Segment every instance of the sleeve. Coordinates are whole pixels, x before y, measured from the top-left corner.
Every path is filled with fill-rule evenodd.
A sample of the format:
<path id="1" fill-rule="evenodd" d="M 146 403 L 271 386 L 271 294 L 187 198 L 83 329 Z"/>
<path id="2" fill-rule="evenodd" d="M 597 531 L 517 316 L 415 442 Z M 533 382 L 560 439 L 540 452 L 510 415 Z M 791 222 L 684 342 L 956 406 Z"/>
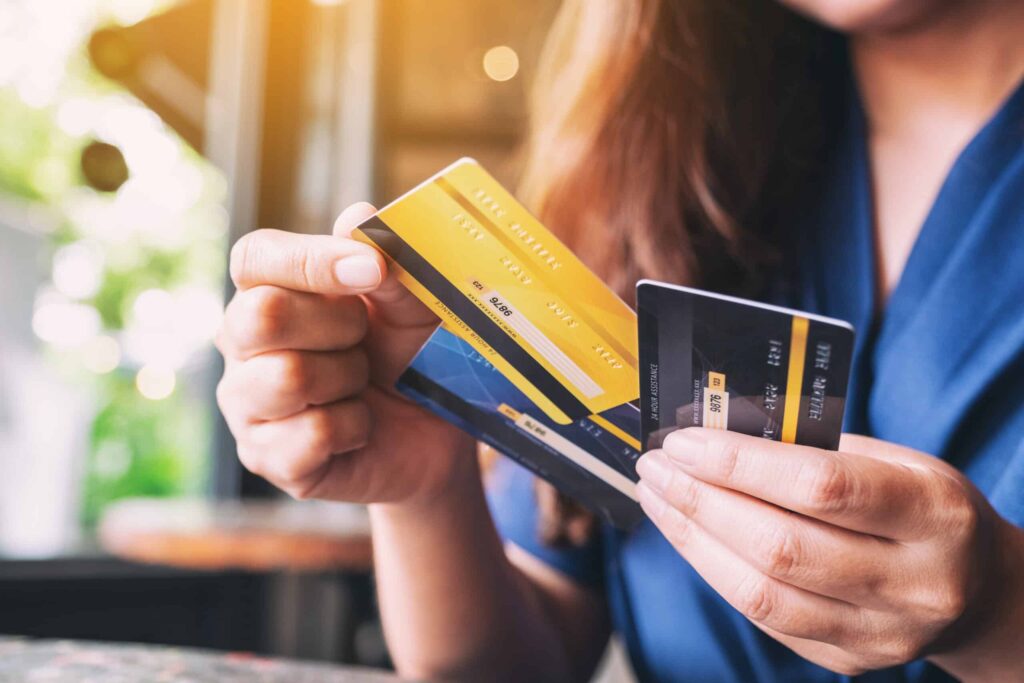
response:
<path id="1" fill-rule="evenodd" d="M 598 587 L 603 582 L 603 555 L 599 533 L 583 547 L 551 547 L 541 542 L 538 535 L 538 511 L 534 489 L 534 475 L 506 457 L 500 457 L 496 461 L 487 481 L 487 496 L 490 509 L 500 536 L 507 542 L 514 544 L 581 585 L 592 587 Z"/>

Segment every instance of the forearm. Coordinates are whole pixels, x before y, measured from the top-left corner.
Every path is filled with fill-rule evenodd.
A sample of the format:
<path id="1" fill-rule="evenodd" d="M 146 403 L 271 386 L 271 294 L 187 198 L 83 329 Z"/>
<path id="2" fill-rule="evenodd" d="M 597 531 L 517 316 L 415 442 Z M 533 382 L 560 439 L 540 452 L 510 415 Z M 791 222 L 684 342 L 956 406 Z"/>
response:
<path id="1" fill-rule="evenodd" d="M 509 680 L 568 680 L 569 665 L 561 639 L 540 598 L 523 575 L 507 559 L 487 508 L 475 459 L 467 453 L 465 468 L 460 468 L 449 489 L 428 503 L 371 506 L 377 582 L 386 637 L 396 666 L 404 674 L 423 678 Z"/>

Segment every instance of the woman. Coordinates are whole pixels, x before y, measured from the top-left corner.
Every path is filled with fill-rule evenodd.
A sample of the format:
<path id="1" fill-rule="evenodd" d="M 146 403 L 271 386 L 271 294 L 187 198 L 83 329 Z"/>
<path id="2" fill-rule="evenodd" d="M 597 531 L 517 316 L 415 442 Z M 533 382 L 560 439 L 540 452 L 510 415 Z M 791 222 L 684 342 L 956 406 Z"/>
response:
<path id="1" fill-rule="evenodd" d="M 389 387 L 438 321 L 388 275 L 381 255 L 346 236 L 373 208 L 361 204 L 344 211 L 331 238 L 258 231 L 236 245 L 230 267 L 239 292 L 228 308 L 220 343 L 228 365 L 218 393 L 246 466 L 295 496 L 370 502 L 381 604 L 389 644 L 400 671 L 413 676 L 483 680 L 587 680 L 613 627 L 622 635 L 642 680 L 834 680 L 863 673 L 871 681 L 1024 680 L 1024 530 L 1024 84 L 1024 3 L 993 0 L 788 0 L 784 3 L 652 0 L 567 0 L 554 31 L 539 86 L 525 195 L 544 220 L 624 294 L 643 275 L 754 295 L 850 320 L 860 329 L 846 421 L 847 432 L 838 454 L 702 429 L 677 432 L 638 463 L 640 497 L 650 521 L 629 534 L 562 523 L 575 544 L 539 542 L 536 498 L 528 476 L 504 464 L 497 467 L 489 512 L 471 439 L 397 396 Z M 573 522 L 560 504 L 555 522 Z"/>

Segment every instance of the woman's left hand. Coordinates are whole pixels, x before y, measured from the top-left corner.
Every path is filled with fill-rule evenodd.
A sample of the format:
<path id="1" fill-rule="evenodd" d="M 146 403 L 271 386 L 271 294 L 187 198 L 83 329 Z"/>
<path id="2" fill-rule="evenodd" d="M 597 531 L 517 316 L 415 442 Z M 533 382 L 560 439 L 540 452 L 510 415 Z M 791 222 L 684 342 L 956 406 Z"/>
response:
<path id="1" fill-rule="evenodd" d="M 1024 624 L 1024 533 L 1001 518 L 966 477 L 944 462 L 916 451 L 870 438 L 844 435 L 839 452 L 785 444 L 719 430 L 687 429 L 671 433 L 661 449 L 647 453 L 638 463 L 638 494 L 644 510 L 675 548 L 723 597 L 761 629 L 806 658 L 835 671 L 852 674 L 928 657 L 957 676 L 990 680 L 1017 679 L 1024 664 L 1015 652 Z"/>

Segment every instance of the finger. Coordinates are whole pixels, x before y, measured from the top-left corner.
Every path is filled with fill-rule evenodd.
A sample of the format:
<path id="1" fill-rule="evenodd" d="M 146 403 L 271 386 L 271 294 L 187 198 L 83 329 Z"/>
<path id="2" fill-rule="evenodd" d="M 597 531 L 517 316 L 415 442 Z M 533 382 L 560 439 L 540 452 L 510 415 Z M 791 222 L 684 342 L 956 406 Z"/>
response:
<path id="1" fill-rule="evenodd" d="M 848 676 L 857 676 L 866 672 L 871 667 L 862 657 L 834 645 L 813 640 L 798 638 L 781 633 L 755 623 L 755 626 L 805 659 L 815 663 L 837 673 Z"/>
<path id="2" fill-rule="evenodd" d="M 275 230 L 258 230 L 241 237 L 231 250 L 230 263 L 230 274 L 237 288 L 242 290 L 261 285 L 271 285 L 293 290 L 324 294 L 340 295 L 365 293 L 377 289 L 387 273 L 387 266 L 383 257 L 374 247 L 349 239 L 341 239 L 331 236 L 298 234 Z"/>
<path id="3" fill-rule="evenodd" d="M 222 404 L 240 407 L 243 419 L 250 421 L 278 420 L 298 413 L 310 406 L 325 405 L 355 396 L 367 386 L 369 371 L 365 353 L 359 347 L 341 352 L 315 352 L 281 351 L 262 354 L 245 361 L 228 364 L 219 389 Z"/>
<path id="4" fill-rule="evenodd" d="M 373 321 L 366 342 L 372 360 L 373 382 L 390 388 L 438 325 L 439 318 L 403 285 L 399 282 L 398 269 L 394 267 L 386 276 L 383 282 L 373 291 L 364 296 L 369 305 L 371 317 Z M 348 207 L 337 219 L 333 232 L 336 237 L 349 238 L 356 227 L 374 214 L 375 210 L 370 204 L 360 203 Z"/>
<path id="5" fill-rule="evenodd" d="M 847 529 L 899 540 L 911 539 L 932 533 L 931 490 L 929 479 L 903 464 L 850 453 L 836 452 L 777 442 L 721 430 L 691 428 L 674 432 L 665 439 L 663 450 L 684 471 L 703 481 L 738 491 L 785 508 Z"/>
<path id="6" fill-rule="evenodd" d="M 911 448 L 860 435 L 845 434 L 841 436 L 840 447 L 843 452 L 855 454 L 889 463 L 898 463 L 916 476 L 917 480 L 928 493 L 916 501 L 921 511 L 917 525 L 923 534 L 940 535 L 955 543 L 959 532 L 973 533 L 979 506 L 988 507 L 986 499 L 963 473 L 947 462 Z"/>
<path id="7" fill-rule="evenodd" d="M 377 209 L 371 204 L 367 202 L 357 202 L 348 206 L 340 213 L 333 226 L 332 233 L 335 237 L 351 238 L 351 233 L 357 226 L 373 216 L 377 213 Z"/>
<path id="8" fill-rule="evenodd" d="M 226 309 L 218 342 L 222 352 L 242 360 L 272 350 L 291 349 L 310 351 L 340 350 L 352 347 L 364 338 L 367 328 L 367 312 L 365 303 L 358 297 L 328 296 L 297 292 L 273 286 L 259 286 L 236 293 Z"/>
<path id="9" fill-rule="evenodd" d="M 725 600 L 752 622 L 790 636 L 841 645 L 854 639 L 862 615 L 859 609 L 842 601 L 811 593 L 768 576 L 758 571 L 732 552 L 710 534 L 673 507 L 642 481 L 636 489 L 643 510 L 680 554 Z"/>
<path id="10" fill-rule="evenodd" d="M 375 304 L 380 317 L 388 326 L 401 327 L 436 326 L 438 320 L 435 314 L 423 304 L 399 282 L 397 272 L 392 271 L 388 273 L 378 287 L 366 296 Z M 351 238 L 355 228 L 375 214 L 376 210 L 372 205 L 362 202 L 351 205 L 343 211 L 336 221 L 333 230 L 334 236 L 342 238 Z"/>
<path id="11" fill-rule="evenodd" d="M 353 451 L 365 445 L 370 432 L 370 418 L 368 408 L 363 401 L 351 399 L 324 406 L 312 407 L 288 418 L 253 425 L 246 433 L 246 438 L 239 442 L 238 456 L 248 470 L 265 478 L 295 498 L 307 498 L 314 494 L 329 470 L 333 457 Z"/>
<path id="12" fill-rule="evenodd" d="M 875 536 L 857 533 L 789 512 L 750 496 L 709 484 L 693 477 L 674 465 L 662 451 L 653 451 L 644 455 L 637 463 L 637 471 L 642 481 L 690 521 L 699 526 L 757 570 L 771 577 L 811 592 L 867 607 L 893 605 L 892 593 L 901 589 L 891 579 L 898 576 L 903 547 L 898 544 Z"/>
<path id="13" fill-rule="evenodd" d="M 919 470 L 933 470 L 937 468 L 955 470 L 946 463 L 936 458 L 912 449 L 878 439 L 861 435 L 842 434 L 839 448 L 841 452 L 860 455 L 887 462 L 897 462 Z"/>

